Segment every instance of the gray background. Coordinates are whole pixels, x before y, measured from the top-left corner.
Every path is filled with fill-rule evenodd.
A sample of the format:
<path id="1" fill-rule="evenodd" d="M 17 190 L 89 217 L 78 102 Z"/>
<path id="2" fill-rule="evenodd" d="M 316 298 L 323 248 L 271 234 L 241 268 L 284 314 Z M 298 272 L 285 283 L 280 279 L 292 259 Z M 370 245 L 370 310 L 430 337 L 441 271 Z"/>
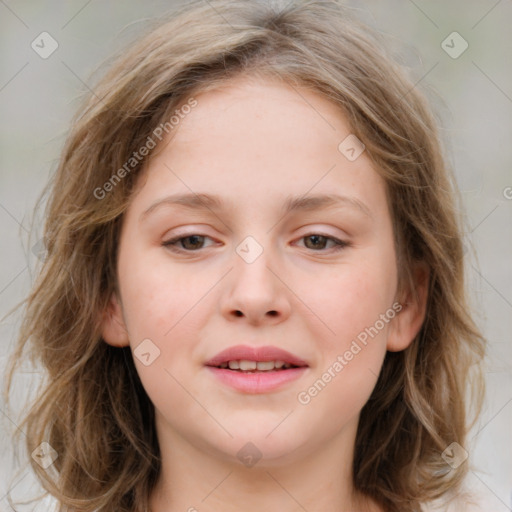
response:
<path id="1" fill-rule="evenodd" d="M 512 0 L 482 0 L 476 1 L 377 0 L 345 2 L 357 10 L 363 19 L 390 37 L 403 63 L 410 67 L 417 86 L 429 96 L 443 123 L 442 131 L 464 200 L 469 228 L 467 244 L 471 262 L 468 275 L 478 322 L 490 342 L 486 366 L 487 396 L 483 414 L 466 447 L 474 464 L 466 485 L 480 495 L 480 505 L 473 510 L 500 512 L 512 510 L 512 455 L 511 451 L 512 399 L 512 351 L 510 341 L 512 325 L 512 228 L 512 180 L 511 163 L 512 121 Z M 55 168 L 64 139 L 81 94 L 93 86 L 92 73 L 112 52 L 122 48 L 144 28 L 144 20 L 157 17 L 173 6 L 173 2 L 155 1 L 56 1 L 0 0 L 0 226 L 1 232 L 0 313 L 2 317 L 28 293 L 37 259 L 31 250 L 40 233 L 40 221 L 36 218 L 31 238 L 33 206 L 50 174 Z M 35 489 L 30 471 L 13 472 L 17 456 L 7 436 L 16 426 L 16 417 L 6 415 L 4 404 L 0 402 L 0 511 L 11 510 L 4 495 L 10 487 L 15 497 L 24 497 L 30 485 Z M 0 326 L 0 374 L 12 348 L 19 322 L 19 314 L 4 318 Z M 44 31 L 49 32 L 58 43 L 58 49 L 45 60 L 31 48 L 31 42 Z M 455 30 L 470 44 L 463 54 L 454 59 L 442 49 L 442 42 Z M 38 384 L 40 376 L 26 373 L 16 379 L 16 393 L 24 397 Z"/>

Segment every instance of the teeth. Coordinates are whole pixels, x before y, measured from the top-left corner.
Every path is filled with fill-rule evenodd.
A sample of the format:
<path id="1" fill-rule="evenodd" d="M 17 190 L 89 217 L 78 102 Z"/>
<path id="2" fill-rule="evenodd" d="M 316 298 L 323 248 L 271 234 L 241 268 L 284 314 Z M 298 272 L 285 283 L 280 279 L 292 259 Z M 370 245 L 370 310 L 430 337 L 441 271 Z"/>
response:
<path id="1" fill-rule="evenodd" d="M 257 362 L 256 366 L 257 370 L 264 371 L 266 371 L 274 369 L 274 362 L 272 361 L 268 361 L 266 362 Z"/>
<path id="2" fill-rule="evenodd" d="M 240 370 L 255 370 L 257 366 L 257 364 L 255 361 L 241 360 L 240 359 L 239 366 Z"/>
<path id="3" fill-rule="evenodd" d="M 228 365 L 230 369 L 234 370 L 236 369 L 240 369 L 239 361 L 229 361 Z"/>
<path id="4" fill-rule="evenodd" d="M 283 361 L 278 360 L 274 361 L 261 361 L 239 360 L 231 360 L 228 362 L 224 362 L 219 365 L 220 368 L 224 369 L 228 368 L 232 370 L 251 371 L 271 371 L 277 369 L 287 369 L 292 368 L 292 365 Z"/>

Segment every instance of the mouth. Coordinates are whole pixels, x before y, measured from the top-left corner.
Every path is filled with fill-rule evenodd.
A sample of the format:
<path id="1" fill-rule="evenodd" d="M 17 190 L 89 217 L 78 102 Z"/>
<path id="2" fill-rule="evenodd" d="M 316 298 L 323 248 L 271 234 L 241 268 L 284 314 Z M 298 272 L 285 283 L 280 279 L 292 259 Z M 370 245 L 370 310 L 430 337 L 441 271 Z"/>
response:
<path id="1" fill-rule="evenodd" d="M 275 390 L 300 377 L 309 366 L 306 362 L 294 355 L 277 347 L 268 346 L 262 347 L 252 347 L 239 345 L 222 351 L 204 365 L 224 384 L 239 391 L 247 393 L 263 393 Z"/>
<path id="2" fill-rule="evenodd" d="M 281 371 L 299 367 L 299 366 L 280 360 L 262 361 L 240 360 L 231 360 L 220 363 L 222 364 L 216 366 L 217 368 L 226 369 L 239 372 L 250 373 L 277 371 Z"/>
<path id="3" fill-rule="evenodd" d="M 305 367 L 309 365 L 306 362 L 297 356 L 287 351 L 275 346 L 268 346 L 254 347 L 243 345 L 238 345 L 225 349 L 204 364 L 209 366 L 236 371 L 247 372 L 282 371 L 297 367 Z"/>

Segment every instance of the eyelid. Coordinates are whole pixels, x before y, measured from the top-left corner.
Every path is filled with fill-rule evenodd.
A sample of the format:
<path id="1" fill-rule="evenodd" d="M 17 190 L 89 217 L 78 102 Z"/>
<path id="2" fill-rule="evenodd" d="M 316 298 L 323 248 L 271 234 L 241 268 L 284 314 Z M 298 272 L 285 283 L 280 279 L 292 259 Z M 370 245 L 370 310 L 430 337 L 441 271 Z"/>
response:
<path id="1" fill-rule="evenodd" d="M 162 237 L 166 242 L 182 238 L 193 236 L 202 236 L 202 237 L 214 239 L 213 236 L 206 233 L 207 230 L 211 231 L 207 225 L 201 224 L 196 225 L 188 224 L 185 224 L 174 227 L 172 230 L 169 230 Z"/>

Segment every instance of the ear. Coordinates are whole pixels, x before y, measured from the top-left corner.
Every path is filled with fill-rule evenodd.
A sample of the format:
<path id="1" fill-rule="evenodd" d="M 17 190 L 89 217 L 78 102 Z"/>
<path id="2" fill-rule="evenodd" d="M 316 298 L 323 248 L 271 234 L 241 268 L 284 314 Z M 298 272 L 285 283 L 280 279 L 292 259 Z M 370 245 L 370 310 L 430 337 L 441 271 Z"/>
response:
<path id="1" fill-rule="evenodd" d="M 401 297 L 398 298 L 402 308 L 390 323 L 390 328 L 388 333 L 387 350 L 392 351 L 400 351 L 406 349 L 412 342 L 420 330 L 425 318 L 427 305 L 430 276 L 429 268 L 426 264 L 421 262 L 416 264 L 412 270 L 413 283 L 414 289 L 409 288 L 405 290 Z"/>
<path id="2" fill-rule="evenodd" d="M 116 294 L 113 293 L 110 299 L 107 307 L 103 314 L 102 322 L 101 324 L 102 336 L 107 344 L 117 347 L 129 346 L 129 338 L 123 316 L 122 309 Z"/>

